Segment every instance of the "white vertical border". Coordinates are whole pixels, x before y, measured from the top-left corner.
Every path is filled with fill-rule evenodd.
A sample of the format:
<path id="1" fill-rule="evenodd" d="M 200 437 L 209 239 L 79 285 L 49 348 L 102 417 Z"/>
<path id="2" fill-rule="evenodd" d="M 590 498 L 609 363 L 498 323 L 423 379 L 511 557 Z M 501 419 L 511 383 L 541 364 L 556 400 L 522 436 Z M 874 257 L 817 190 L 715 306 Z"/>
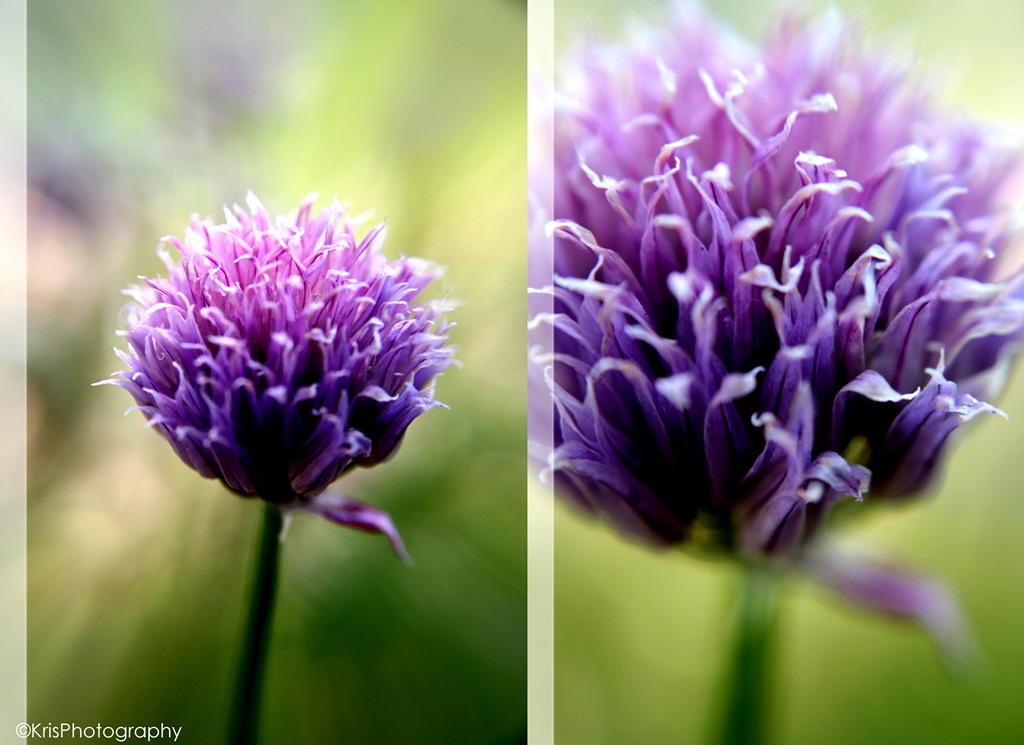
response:
<path id="1" fill-rule="evenodd" d="M 0 742 L 15 742 L 15 727 L 27 718 L 26 586 L 27 548 L 26 485 L 26 347 L 27 299 L 26 295 L 27 187 L 26 119 L 27 115 L 27 0 L 0 0 L 0 131 L 0 305 L 0 458 L 0 640 Z"/>
<path id="2" fill-rule="evenodd" d="M 530 745 L 554 745 L 554 536 L 553 495 L 551 486 L 539 483 L 534 472 L 528 475 L 528 681 L 527 714 Z M 552 99 L 554 60 L 554 0 L 528 0 L 528 188 L 531 193 L 552 194 L 553 156 L 551 150 L 553 123 Z M 534 421 L 530 436 L 551 439 L 550 427 L 553 420 L 553 403 L 547 402 L 547 410 L 536 402 L 528 404 L 529 414 L 544 422 L 539 429 Z M 547 240 L 545 231 L 539 231 L 528 214 L 528 241 Z M 528 266 L 527 277 L 551 276 L 551 267 Z M 528 262 L 539 254 L 527 251 Z M 533 216 L 546 221 L 550 216 Z"/>

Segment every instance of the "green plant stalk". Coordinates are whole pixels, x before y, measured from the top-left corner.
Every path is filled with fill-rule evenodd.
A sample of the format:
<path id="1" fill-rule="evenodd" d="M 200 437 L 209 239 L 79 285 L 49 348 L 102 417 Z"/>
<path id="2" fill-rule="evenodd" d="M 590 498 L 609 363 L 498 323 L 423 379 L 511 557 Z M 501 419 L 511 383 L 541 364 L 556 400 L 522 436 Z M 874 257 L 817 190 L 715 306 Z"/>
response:
<path id="1" fill-rule="evenodd" d="M 281 509 L 271 502 L 265 502 L 255 575 L 244 644 L 237 673 L 234 703 L 228 741 L 229 745 L 255 745 L 257 738 L 258 720 L 276 590 L 283 519 Z"/>
<path id="2" fill-rule="evenodd" d="M 732 655 L 722 690 L 721 720 L 718 741 L 721 745 L 759 745 L 765 742 L 772 661 L 778 614 L 780 576 L 773 570 L 750 562 L 743 565 L 740 591 L 735 611 Z"/>

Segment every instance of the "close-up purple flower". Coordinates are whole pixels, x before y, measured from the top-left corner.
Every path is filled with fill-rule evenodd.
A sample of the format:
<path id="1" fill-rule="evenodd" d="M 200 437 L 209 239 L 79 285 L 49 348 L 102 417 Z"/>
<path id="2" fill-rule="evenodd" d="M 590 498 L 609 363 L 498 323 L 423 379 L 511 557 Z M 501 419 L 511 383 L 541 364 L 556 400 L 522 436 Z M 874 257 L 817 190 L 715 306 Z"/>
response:
<path id="1" fill-rule="evenodd" d="M 305 201 L 295 216 L 273 221 L 253 195 L 248 196 L 249 213 L 239 207 L 226 212 L 225 225 L 193 219 L 184 239 L 164 238 L 180 255 L 180 262 L 161 250 L 169 275 L 132 288 L 127 331 L 129 351 L 115 350 L 127 367 L 113 382 L 130 392 L 151 426 L 164 436 L 181 459 L 204 477 L 216 478 L 240 496 L 258 496 L 285 509 L 303 509 L 345 525 L 388 534 L 400 556 L 405 550 L 387 514 L 337 494 L 324 493 L 330 484 L 355 466 L 373 466 L 392 456 L 412 420 L 436 405 L 432 380 L 451 363 L 441 302 L 417 300 L 439 271 L 425 261 L 407 257 L 390 262 L 380 254 L 386 231 L 382 223 L 357 240 L 356 224 L 337 201 L 314 215 L 312 198 Z"/>
<path id="2" fill-rule="evenodd" d="M 552 264 L 552 312 L 535 316 L 534 327 L 551 333 L 553 349 L 535 351 L 535 365 L 549 366 L 547 389 L 531 392 L 554 399 L 554 436 L 545 464 L 560 493 L 629 533 L 662 545 L 708 539 L 748 553 L 793 555 L 813 540 L 830 508 L 840 500 L 897 500 L 913 495 L 933 482 L 950 434 L 977 414 L 999 411 L 986 402 L 998 393 L 1024 328 L 1024 309 L 1013 230 L 1001 208 L 1019 153 L 994 133 L 959 120 L 940 119 L 904 69 L 874 55 L 858 58 L 840 23 L 804 28 L 792 23 L 781 24 L 762 53 L 716 31 L 703 18 L 689 17 L 648 46 L 585 52 L 567 77 L 555 109 L 554 184 L 548 227 L 554 241 L 535 240 L 532 259 Z"/>
<path id="3" fill-rule="evenodd" d="M 1019 221 L 1022 151 L 1016 134 L 943 107 L 934 80 L 835 12 L 816 20 L 790 13 L 776 19 L 760 48 L 721 27 L 696 7 L 684 6 L 612 43 L 576 37 L 561 48 L 552 89 L 541 87 L 537 102 L 549 101 L 550 120 L 534 140 L 530 210 L 531 349 L 529 375 L 531 456 L 556 496 L 643 546 L 684 548 L 700 556 L 732 559 L 742 579 L 730 623 L 733 649 L 724 675 L 716 726 L 721 743 L 756 743 L 764 738 L 781 588 L 789 576 L 809 577 L 857 607 L 917 622 L 928 631 L 951 672 L 970 670 L 978 654 L 958 600 L 945 584 L 863 547 L 850 550 L 836 534 L 841 520 L 867 514 L 871 505 L 909 501 L 937 483 L 962 425 L 995 408 L 1024 335 L 1024 264 Z M 577 561 L 610 582 L 587 584 L 575 598 L 606 593 L 605 616 L 633 614 L 620 581 L 645 564 L 620 556 L 619 564 L 580 557 Z M 686 614 L 700 614 L 700 597 L 684 593 Z M 611 705 L 596 684 L 590 706 Z M 663 645 L 683 633 L 673 623 Z M 615 640 L 614 627 L 593 639 Z M 659 634 L 647 626 L 629 635 Z"/>
<path id="4" fill-rule="evenodd" d="M 1011 205 L 1022 165 L 1019 144 L 1006 132 L 942 110 L 928 82 L 885 50 L 872 47 L 837 14 L 813 23 L 789 15 L 778 22 L 761 50 L 729 33 L 692 8 L 624 43 L 575 45 L 556 75 L 551 150 L 552 179 L 532 183 L 530 269 L 534 298 L 530 379 L 532 455 L 559 496 L 648 545 L 690 547 L 760 565 L 798 567 L 859 605 L 924 623 L 946 653 L 965 656 L 970 646 L 955 601 L 941 584 L 856 557 L 840 557 L 822 530 L 837 504 L 897 502 L 917 495 L 935 482 L 958 428 L 980 414 L 1003 413 L 989 402 L 1000 394 L 1024 333 L 1023 259 Z"/>

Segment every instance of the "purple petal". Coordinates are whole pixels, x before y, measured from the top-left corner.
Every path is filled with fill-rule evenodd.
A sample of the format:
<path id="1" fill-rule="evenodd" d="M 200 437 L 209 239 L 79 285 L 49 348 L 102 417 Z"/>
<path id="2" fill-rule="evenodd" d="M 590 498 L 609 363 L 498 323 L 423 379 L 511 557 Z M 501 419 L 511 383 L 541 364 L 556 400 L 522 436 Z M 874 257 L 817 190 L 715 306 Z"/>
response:
<path id="1" fill-rule="evenodd" d="M 841 550 L 833 546 L 821 546 L 806 558 L 805 567 L 813 577 L 857 606 L 919 623 L 928 630 L 946 664 L 954 671 L 965 671 L 977 660 L 978 651 L 965 619 L 954 597 L 943 584 L 914 572 L 864 556 Z"/>
<path id="2" fill-rule="evenodd" d="M 288 507 L 323 517 L 337 524 L 367 532 L 384 534 L 389 540 L 396 555 L 405 563 L 411 563 L 411 558 L 407 553 L 401 537 L 387 512 L 373 507 L 341 493 L 333 492 L 326 492 L 314 498 L 304 500 Z"/>

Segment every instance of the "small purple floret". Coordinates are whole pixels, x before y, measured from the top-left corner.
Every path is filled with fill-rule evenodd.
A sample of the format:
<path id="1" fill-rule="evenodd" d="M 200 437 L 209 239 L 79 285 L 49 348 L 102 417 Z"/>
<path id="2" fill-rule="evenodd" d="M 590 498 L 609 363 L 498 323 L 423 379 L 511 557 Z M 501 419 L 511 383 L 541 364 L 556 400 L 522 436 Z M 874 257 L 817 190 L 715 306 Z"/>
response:
<path id="1" fill-rule="evenodd" d="M 417 299 L 440 271 L 424 261 L 406 257 L 390 262 L 380 254 L 385 232 L 382 224 L 357 240 L 355 223 L 337 201 L 313 216 L 313 199 L 305 201 L 295 216 L 272 219 L 254 196 L 248 196 L 249 213 L 237 206 L 222 225 L 193 218 L 184 240 L 165 238 L 180 254 L 180 263 L 161 250 L 169 274 L 129 290 L 128 353 L 115 350 L 127 367 L 111 382 L 129 391 L 150 425 L 164 436 L 182 460 L 205 477 L 220 479 L 229 489 L 243 496 L 257 496 L 285 507 L 308 509 L 342 523 L 351 515 L 353 527 L 378 530 L 398 538 L 386 514 L 345 498 L 345 510 L 336 495 L 321 495 L 329 485 L 354 466 L 373 466 L 392 456 L 412 420 L 438 403 L 434 398 L 433 379 L 452 362 L 440 303 Z"/>

